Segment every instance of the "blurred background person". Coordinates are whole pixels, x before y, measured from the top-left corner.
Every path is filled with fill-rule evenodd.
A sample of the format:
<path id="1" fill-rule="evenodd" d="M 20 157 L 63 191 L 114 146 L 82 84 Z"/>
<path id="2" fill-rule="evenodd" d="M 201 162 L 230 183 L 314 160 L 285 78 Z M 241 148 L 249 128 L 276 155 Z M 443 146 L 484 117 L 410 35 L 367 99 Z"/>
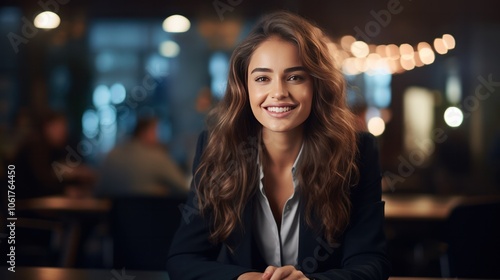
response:
<path id="1" fill-rule="evenodd" d="M 187 194 L 188 188 L 188 180 L 176 163 L 169 155 L 167 150 L 161 147 L 158 136 L 158 119 L 154 118 L 144 118 L 139 120 L 135 128 L 131 139 L 111 150 L 102 163 L 100 170 L 100 179 L 95 192 L 96 196 L 113 197 L 139 195 L 150 196 L 172 196 L 181 197 Z"/>
<path id="2" fill-rule="evenodd" d="M 68 140 L 68 125 L 67 116 L 61 112 L 49 110 L 39 116 L 35 116 L 31 122 L 33 124 L 23 135 L 27 136 L 21 142 L 12 156 L 11 162 L 16 166 L 16 173 L 23 176 L 16 176 L 16 194 L 17 198 L 27 198 L 54 195 L 74 194 L 75 193 L 84 192 L 94 184 L 95 180 L 95 175 L 93 171 L 82 162 L 81 157 L 79 161 L 68 163 L 71 145 Z"/>

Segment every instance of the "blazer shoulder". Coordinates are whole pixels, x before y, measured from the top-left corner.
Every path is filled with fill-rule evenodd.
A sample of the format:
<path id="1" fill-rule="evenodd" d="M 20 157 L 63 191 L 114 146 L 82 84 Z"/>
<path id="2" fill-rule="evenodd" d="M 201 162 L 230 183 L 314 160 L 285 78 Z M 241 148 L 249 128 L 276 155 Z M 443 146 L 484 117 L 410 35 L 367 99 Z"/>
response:
<path id="1" fill-rule="evenodd" d="M 366 132 L 359 132 L 358 135 L 358 149 L 356 158 L 359 171 L 360 178 L 359 185 L 364 185 L 376 179 L 378 180 L 381 175 L 379 150 L 377 138 L 370 133 Z"/>
<path id="2" fill-rule="evenodd" d="M 361 132 L 357 132 L 358 145 L 360 148 L 365 146 L 369 147 L 373 145 L 376 145 L 377 141 L 377 139 L 374 135 L 369 132 L 363 131 L 359 131 Z"/>
<path id="3" fill-rule="evenodd" d="M 201 158 L 201 157 L 206 146 L 208 141 L 208 131 L 204 130 L 199 134 L 196 147 L 195 156 L 193 160 L 192 171 L 193 175 L 194 174 L 200 162 Z"/>
<path id="4" fill-rule="evenodd" d="M 357 135 L 358 149 L 360 153 L 361 153 L 367 149 L 371 150 L 373 149 L 377 149 L 377 138 L 372 134 L 368 132 L 358 132 Z"/>
<path id="5" fill-rule="evenodd" d="M 197 149 L 202 148 L 205 146 L 208 140 L 208 131 L 206 130 L 204 130 L 199 133 L 197 143 Z"/>

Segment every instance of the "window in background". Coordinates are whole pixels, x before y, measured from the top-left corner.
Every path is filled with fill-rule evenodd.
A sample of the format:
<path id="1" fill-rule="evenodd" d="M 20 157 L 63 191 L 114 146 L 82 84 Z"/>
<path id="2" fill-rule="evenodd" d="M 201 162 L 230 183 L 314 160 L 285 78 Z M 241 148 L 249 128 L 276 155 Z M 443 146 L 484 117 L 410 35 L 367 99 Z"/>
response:
<path id="1" fill-rule="evenodd" d="M 118 142 L 122 141 L 132 131 L 138 117 L 155 115 L 161 119 L 161 128 L 167 128 L 165 132 L 161 131 L 162 140 L 168 141 L 171 136 L 169 129 L 170 125 L 167 115 L 166 95 L 168 94 L 168 88 L 164 86 L 166 78 L 169 74 L 170 59 L 174 57 L 172 49 L 166 47 L 176 43 L 171 40 L 171 35 L 163 31 L 160 21 L 120 20 L 96 20 L 89 27 L 89 42 L 91 55 L 94 61 L 93 65 L 94 73 L 93 84 L 92 103 L 83 115 L 82 124 L 85 137 L 91 139 L 99 146 L 97 150 L 102 154 L 106 153 Z M 175 52 L 179 52 L 178 44 Z"/>
<path id="2" fill-rule="evenodd" d="M 429 155 L 431 155 L 434 150 L 434 145 L 432 131 L 434 123 L 434 111 L 435 103 L 433 93 L 427 89 L 418 87 L 410 87 L 405 92 L 403 98 L 404 126 L 404 147 L 406 152 L 409 153 L 417 154 L 424 157 L 420 160 L 425 161 Z"/>
<path id="3" fill-rule="evenodd" d="M 225 53 L 221 52 L 216 52 L 210 57 L 209 66 L 209 71 L 211 78 L 211 91 L 215 98 L 220 99 L 223 97 L 226 87 L 227 83 L 227 79 L 229 67 L 229 58 Z"/>

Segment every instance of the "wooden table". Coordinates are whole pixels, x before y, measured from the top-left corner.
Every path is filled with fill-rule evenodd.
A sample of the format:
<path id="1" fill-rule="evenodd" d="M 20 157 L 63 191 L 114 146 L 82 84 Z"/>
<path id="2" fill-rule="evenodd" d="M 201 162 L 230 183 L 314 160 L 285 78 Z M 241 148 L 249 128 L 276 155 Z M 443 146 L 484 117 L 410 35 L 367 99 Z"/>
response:
<path id="1" fill-rule="evenodd" d="M 386 219 L 417 219 L 438 220 L 442 220 L 446 219 L 455 207 L 464 201 L 464 197 L 460 196 L 444 196 L 422 195 L 393 195 L 385 194 L 382 198 L 385 202 L 385 215 Z"/>
<path id="2" fill-rule="evenodd" d="M 7 271 L 7 267 L 0 267 L 0 279 L 11 280 L 102 280 L 108 280 L 112 279 L 117 280 L 169 280 L 168 272 L 164 271 L 143 271 L 108 269 L 79 269 L 59 268 L 37 267 L 17 267 L 15 273 Z M 444 280 L 447 278 L 420 278 L 398 277 L 390 277 L 389 280 Z M 466 280 L 464 279 L 452 278 L 455 280 Z"/>
<path id="3" fill-rule="evenodd" d="M 496 195 L 488 196 L 465 196 L 453 195 L 445 196 L 421 194 L 384 194 L 381 199 L 385 201 L 385 215 L 386 219 L 427 220 L 441 221 L 447 219 L 454 208 L 462 204 L 487 203 L 489 202 L 500 201 L 500 197 Z"/>
<path id="4" fill-rule="evenodd" d="M 122 269 L 124 270 L 116 269 L 81 269 L 59 268 L 37 267 L 16 267 L 16 272 L 14 273 L 7 270 L 7 267 L 0 267 L 0 279 L 11 280 L 102 280 L 140 280 L 144 279 L 151 280 L 170 280 L 166 271 L 137 271 Z"/>
<path id="5" fill-rule="evenodd" d="M 18 201 L 16 208 L 20 211 L 26 210 L 35 211 L 40 211 L 48 213 L 56 212 L 60 213 L 61 212 L 96 213 L 107 213 L 111 207 L 111 202 L 106 199 L 101 199 L 89 197 L 80 198 L 76 198 L 60 196 L 52 196 L 50 197 L 46 197 L 27 199 Z"/>
<path id="6" fill-rule="evenodd" d="M 75 264 L 79 246 L 81 239 L 82 225 L 82 221 L 97 221 L 105 217 L 111 208 L 111 201 L 105 199 L 101 199 L 89 197 L 78 198 L 74 197 L 55 196 L 51 197 L 44 197 L 21 200 L 17 202 L 16 209 L 18 216 L 18 220 L 22 225 L 23 221 L 23 213 L 35 213 L 41 216 L 45 216 L 59 221 L 63 223 L 65 228 L 63 241 L 62 252 L 60 259 L 60 265 L 64 267 L 71 267 Z M 25 224 L 31 222 L 27 218 Z"/>

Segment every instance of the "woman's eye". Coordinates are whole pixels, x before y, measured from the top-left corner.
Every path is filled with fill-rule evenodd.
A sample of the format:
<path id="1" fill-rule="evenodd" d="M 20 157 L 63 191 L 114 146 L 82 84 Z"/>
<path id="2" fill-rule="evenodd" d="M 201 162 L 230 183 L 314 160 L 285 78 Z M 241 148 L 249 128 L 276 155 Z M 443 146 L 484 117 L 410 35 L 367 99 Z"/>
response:
<path id="1" fill-rule="evenodd" d="M 291 81 L 299 81 L 303 80 L 303 77 L 298 75 L 294 75 L 290 76 L 288 80 Z"/>
<path id="2" fill-rule="evenodd" d="M 267 77 L 258 77 L 254 80 L 257 82 L 264 82 L 268 80 Z"/>

